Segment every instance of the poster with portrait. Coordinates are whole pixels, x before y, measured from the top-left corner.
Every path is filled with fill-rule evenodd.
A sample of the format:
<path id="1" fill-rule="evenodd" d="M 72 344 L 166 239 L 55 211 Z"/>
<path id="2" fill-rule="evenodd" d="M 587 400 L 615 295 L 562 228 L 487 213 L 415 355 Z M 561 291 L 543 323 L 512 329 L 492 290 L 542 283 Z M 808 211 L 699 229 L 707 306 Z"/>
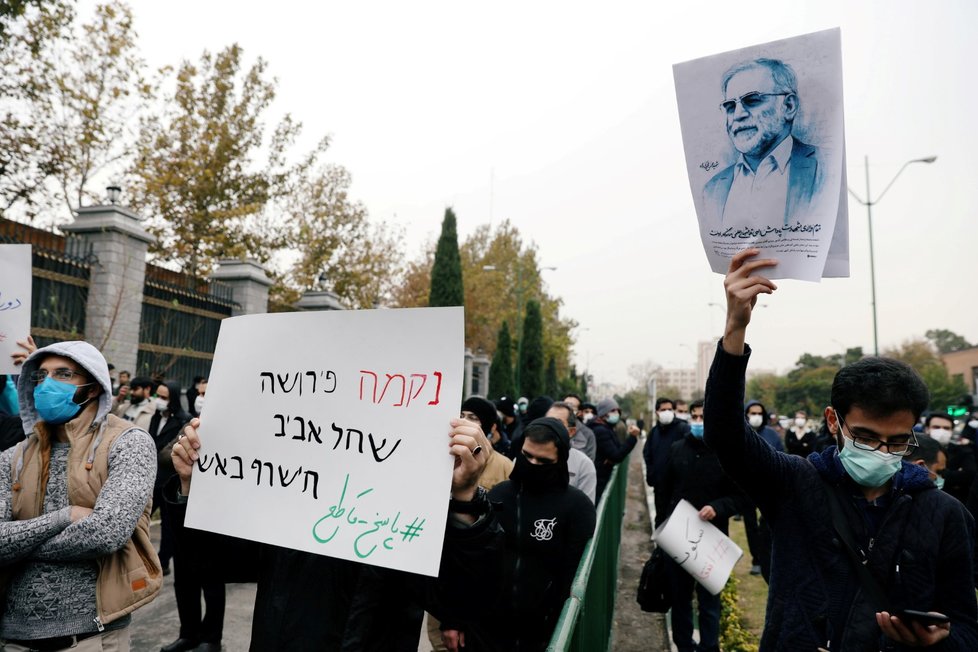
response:
<path id="1" fill-rule="evenodd" d="M 731 256 L 748 247 L 760 247 L 762 256 L 778 258 L 780 264 L 769 272 L 771 278 L 791 278 L 812 281 L 828 276 L 848 276 L 848 227 L 845 176 L 845 152 L 841 40 L 840 29 L 836 28 L 675 64 L 674 77 L 689 181 L 699 223 L 702 242 L 713 272 L 726 273 Z"/>

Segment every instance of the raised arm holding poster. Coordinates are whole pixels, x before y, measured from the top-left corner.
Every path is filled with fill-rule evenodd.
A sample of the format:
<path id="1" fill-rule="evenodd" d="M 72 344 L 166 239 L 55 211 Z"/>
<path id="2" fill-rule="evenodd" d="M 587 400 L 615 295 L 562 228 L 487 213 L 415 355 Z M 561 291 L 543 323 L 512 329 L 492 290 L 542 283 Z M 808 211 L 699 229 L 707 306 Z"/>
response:
<path id="1" fill-rule="evenodd" d="M 12 354 L 20 350 L 16 341 L 25 339 L 30 334 L 32 301 L 32 253 L 30 244 L 2 244 L 0 248 L 0 374 L 18 374 L 20 369 L 13 364 Z"/>
<path id="2" fill-rule="evenodd" d="M 450 494 L 453 459 L 445 446 L 449 420 L 458 415 L 463 379 L 463 310 L 457 308 L 287 313 L 236 317 L 223 321 L 199 429 L 202 441 L 187 512 L 187 526 L 333 557 L 433 576 L 437 575 Z"/>
<path id="3" fill-rule="evenodd" d="M 713 271 L 725 274 L 732 255 L 748 247 L 760 247 L 762 254 L 780 260 L 770 277 L 816 281 L 825 276 L 848 276 L 848 228 L 845 177 L 845 157 L 840 30 L 833 29 L 675 64 L 674 75 L 690 186 L 700 226 L 701 238 Z"/>

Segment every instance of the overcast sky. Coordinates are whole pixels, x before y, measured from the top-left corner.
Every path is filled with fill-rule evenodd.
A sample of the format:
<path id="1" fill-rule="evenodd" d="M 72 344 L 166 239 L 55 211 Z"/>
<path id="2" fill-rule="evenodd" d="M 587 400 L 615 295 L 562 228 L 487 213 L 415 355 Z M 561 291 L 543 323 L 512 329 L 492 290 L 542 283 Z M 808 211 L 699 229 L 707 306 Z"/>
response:
<path id="1" fill-rule="evenodd" d="M 154 68 L 239 42 L 249 58 L 264 56 L 279 83 L 276 113 L 290 112 L 305 123 L 308 145 L 324 133 L 334 137 L 328 158 L 353 172 L 353 195 L 365 202 L 372 216 L 403 226 L 406 252 L 412 258 L 437 234 L 446 205 L 455 207 L 462 239 L 480 224 L 510 219 L 538 247 L 541 264 L 558 268 L 544 275 L 552 292 L 564 299 L 564 314 L 580 322 L 576 360 L 603 381 L 626 382 L 629 364 L 651 359 L 665 366 L 693 366 L 696 341 L 717 337 L 722 325 L 722 277 L 710 272 L 700 242 L 685 169 L 672 74 L 673 63 L 839 25 L 842 33 L 849 185 L 865 199 L 867 154 L 874 197 L 907 160 L 937 154 L 937 163 L 910 165 L 874 211 L 880 347 L 885 348 L 934 328 L 947 328 L 978 341 L 978 301 L 975 297 L 978 172 L 974 61 L 978 61 L 978 2 L 936 1 L 695 3 L 451 2 L 132 2 L 143 55 Z M 756 316 L 748 337 L 756 350 L 752 366 L 788 369 L 802 352 L 831 354 L 853 345 L 873 350 L 866 208 L 850 200 L 852 277 L 818 284 L 785 281 Z"/>

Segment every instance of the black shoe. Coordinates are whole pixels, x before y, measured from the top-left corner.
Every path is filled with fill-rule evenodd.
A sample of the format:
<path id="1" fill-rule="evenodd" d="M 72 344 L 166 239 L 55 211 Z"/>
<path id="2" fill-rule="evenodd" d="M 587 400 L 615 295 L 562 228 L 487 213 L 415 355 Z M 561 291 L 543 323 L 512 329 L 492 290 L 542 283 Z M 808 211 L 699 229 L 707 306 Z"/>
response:
<path id="1" fill-rule="evenodd" d="M 161 648 L 160 652 L 187 652 L 194 649 L 199 645 L 199 641 L 189 639 L 179 638 L 168 645 Z"/>
<path id="2" fill-rule="evenodd" d="M 193 648 L 192 652 L 221 652 L 221 643 L 203 642 L 195 648 Z"/>

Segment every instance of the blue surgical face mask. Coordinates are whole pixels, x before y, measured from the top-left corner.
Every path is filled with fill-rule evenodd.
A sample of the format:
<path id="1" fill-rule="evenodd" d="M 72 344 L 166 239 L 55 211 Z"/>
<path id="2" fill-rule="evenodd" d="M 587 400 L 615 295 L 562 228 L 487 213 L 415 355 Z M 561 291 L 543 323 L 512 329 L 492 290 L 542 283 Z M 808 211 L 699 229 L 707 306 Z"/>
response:
<path id="1" fill-rule="evenodd" d="M 89 383 L 81 386 L 55 380 L 49 376 L 36 386 L 33 393 L 35 406 L 38 415 L 44 422 L 55 425 L 60 425 L 69 421 L 78 415 L 82 408 L 82 404 L 75 403 L 73 399 L 78 389 L 95 383 Z"/>
<path id="2" fill-rule="evenodd" d="M 848 474 L 857 484 L 867 487 L 880 487 L 890 480 L 900 469 L 902 457 L 895 455 L 878 450 L 872 451 L 856 448 L 850 438 L 843 436 L 844 444 L 839 456 L 844 468 Z"/>
<path id="3" fill-rule="evenodd" d="M 616 412 L 607 415 L 606 420 L 608 424 L 615 425 L 620 421 L 620 414 Z"/>
<path id="4" fill-rule="evenodd" d="M 698 439 L 702 439 L 704 435 L 704 422 L 692 422 L 689 424 L 690 428 L 691 434 Z"/>
<path id="5" fill-rule="evenodd" d="M 935 484 L 938 490 L 942 490 L 944 486 L 945 480 L 943 476 L 938 475 L 934 481 Z"/>

